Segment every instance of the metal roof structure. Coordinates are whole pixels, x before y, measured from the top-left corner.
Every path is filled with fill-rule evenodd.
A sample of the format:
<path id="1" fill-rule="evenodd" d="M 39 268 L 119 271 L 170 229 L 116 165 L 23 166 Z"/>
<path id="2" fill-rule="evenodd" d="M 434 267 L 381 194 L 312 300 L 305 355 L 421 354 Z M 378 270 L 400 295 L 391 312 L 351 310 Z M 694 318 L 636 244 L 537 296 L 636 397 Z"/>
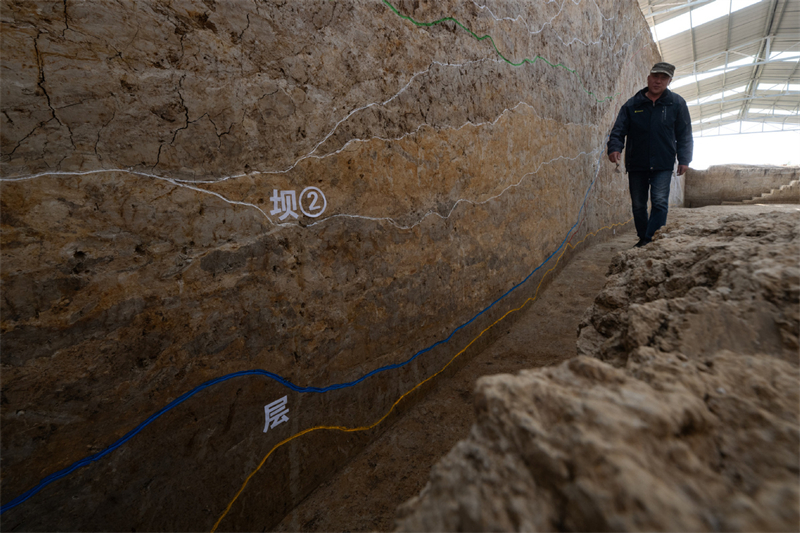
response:
<path id="1" fill-rule="evenodd" d="M 800 0 L 638 0 L 663 59 L 677 66 L 670 88 L 685 98 L 691 112 L 695 136 L 705 136 L 756 132 L 800 130 Z"/>

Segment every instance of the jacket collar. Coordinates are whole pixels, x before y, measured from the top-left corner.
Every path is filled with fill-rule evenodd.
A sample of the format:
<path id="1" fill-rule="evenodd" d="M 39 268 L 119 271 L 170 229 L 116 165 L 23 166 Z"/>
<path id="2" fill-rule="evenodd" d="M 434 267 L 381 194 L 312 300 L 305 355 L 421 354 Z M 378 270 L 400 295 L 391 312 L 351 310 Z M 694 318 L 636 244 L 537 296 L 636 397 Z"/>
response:
<path id="1" fill-rule="evenodd" d="M 669 89 L 665 89 L 661 96 L 655 103 L 657 105 L 672 105 L 673 101 L 673 93 Z M 653 103 L 646 95 L 648 88 L 646 87 L 636 93 L 635 98 L 635 104 L 638 105 L 649 103 Z"/>

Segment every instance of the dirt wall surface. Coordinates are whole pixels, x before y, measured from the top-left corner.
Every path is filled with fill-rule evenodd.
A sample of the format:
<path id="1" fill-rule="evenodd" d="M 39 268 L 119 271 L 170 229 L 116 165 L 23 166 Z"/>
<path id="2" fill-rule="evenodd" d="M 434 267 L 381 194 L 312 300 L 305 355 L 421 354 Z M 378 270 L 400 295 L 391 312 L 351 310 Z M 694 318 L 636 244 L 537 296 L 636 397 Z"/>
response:
<path id="1" fill-rule="evenodd" d="M 605 274 L 612 259 L 619 251 L 630 249 L 638 240 L 633 227 L 629 225 L 602 242 L 595 240 L 572 258 L 538 297 L 510 315 L 521 315 L 518 321 L 509 326 L 508 317 L 493 327 L 504 330 L 503 335 L 481 352 L 463 360 L 458 358 L 437 381 L 436 386 L 342 468 L 317 488 L 285 517 L 272 531 L 280 532 L 393 531 L 395 524 L 397 507 L 420 492 L 426 483 L 431 469 L 456 443 L 467 435 L 475 420 L 473 397 L 476 380 L 485 375 L 514 373 L 524 369 L 556 365 L 575 356 L 575 334 L 583 314 L 605 284 Z"/>
<path id="2" fill-rule="evenodd" d="M 771 213 L 767 207 L 746 206 L 672 211 L 671 220 L 650 246 L 620 253 L 610 267 L 606 284 L 579 326 L 578 357 L 555 367 L 479 379 L 475 401 L 477 420 L 468 438 L 460 442 L 433 470 L 424 491 L 399 509 L 400 531 L 453 531 L 457 530 L 530 531 L 576 530 L 585 531 L 795 531 L 800 525 L 800 409 L 798 336 L 800 332 L 800 209 L 784 207 Z"/>
<path id="3" fill-rule="evenodd" d="M 604 160 L 605 137 L 622 102 L 640 88 L 657 54 L 636 3 L 599 0 L 539 2 L 293 1 L 56 2 L 3 0 L 0 15 L 3 30 L 0 195 L 2 222 L 2 496 L 4 528 L 35 530 L 156 530 L 253 529 L 274 523 L 381 428 L 370 430 L 405 392 L 429 376 L 531 287 L 531 283 L 479 314 L 561 249 L 566 241 L 629 219 L 626 179 Z M 278 444 L 313 427 L 313 431 L 276 449 L 268 461 L 261 461 Z"/>
<path id="4" fill-rule="evenodd" d="M 749 200 L 789 184 L 793 181 L 800 180 L 800 167 L 759 166 L 741 165 L 717 165 L 702 171 L 691 169 L 686 173 L 685 188 L 685 207 L 702 207 L 708 205 L 720 205 L 724 202 L 740 202 Z M 790 200 L 783 198 L 780 203 L 788 203 Z M 794 203 L 800 203 L 799 195 Z"/>

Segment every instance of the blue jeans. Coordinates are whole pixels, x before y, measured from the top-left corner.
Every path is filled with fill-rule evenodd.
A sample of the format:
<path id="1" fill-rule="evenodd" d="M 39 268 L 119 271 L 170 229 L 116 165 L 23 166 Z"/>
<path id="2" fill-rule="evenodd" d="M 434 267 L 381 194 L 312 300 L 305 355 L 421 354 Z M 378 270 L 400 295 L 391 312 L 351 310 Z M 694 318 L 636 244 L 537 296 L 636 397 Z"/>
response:
<path id="1" fill-rule="evenodd" d="M 639 239 L 648 242 L 652 239 L 654 233 L 666 223 L 669 203 L 669 193 L 672 174 L 672 170 L 658 171 L 629 171 L 629 184 L 635 228 Z M 647 210 L 648 190 L 650 195 L 651 209 L 649 219 Z"/>

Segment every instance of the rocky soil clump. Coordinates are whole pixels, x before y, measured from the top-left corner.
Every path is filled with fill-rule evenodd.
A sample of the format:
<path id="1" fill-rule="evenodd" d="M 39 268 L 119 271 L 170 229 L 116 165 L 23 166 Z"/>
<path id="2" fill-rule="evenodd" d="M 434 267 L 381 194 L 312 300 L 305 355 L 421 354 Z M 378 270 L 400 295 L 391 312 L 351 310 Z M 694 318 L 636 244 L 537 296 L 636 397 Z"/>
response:
<path id="1" fill-rule="evenodd" d="M 712 211 L 703 216 L 683 210 L 651 245 L 619 254 L 610 267 L 607 284 L 579 326 L 578 357 L 555 367 L 479 379 L 476 394 L 477 421 L 469 437 L 458 444 L 433 470 L 426 488 L 398 510 L 398 530 L 415 530 L 655 530 L 796 531 L 800 525 L 798 474 L 800 470 L 800 417 L 798 334 L 800 319 L 800 214 L 797 210 L 762 214 Z"/>

